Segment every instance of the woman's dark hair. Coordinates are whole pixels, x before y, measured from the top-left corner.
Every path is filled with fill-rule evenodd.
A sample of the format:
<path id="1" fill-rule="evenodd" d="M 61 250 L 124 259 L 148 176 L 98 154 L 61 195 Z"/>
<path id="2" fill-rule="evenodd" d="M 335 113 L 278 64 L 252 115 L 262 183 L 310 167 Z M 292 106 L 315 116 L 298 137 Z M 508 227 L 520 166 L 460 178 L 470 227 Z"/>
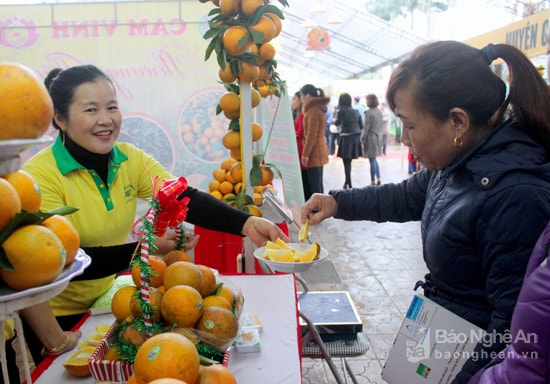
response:
<path id="1" fill-rule="evenodd" d="M 315 97 L 324 97 L 324 93 L 322 89 L 317 88 L 311 84 L 306 84 L 301 88 L 300 93 L 303 95 L 309 95 Z"/>
<path id="2" fill-rule="evenodd" d="M 501 121 L 509 105 L 519 125 L 537 141 L 543 145 L 550 159 L 550 90 L 530 60 L 518 48 L 505 44 L 492 44 L 480 50 L 456 41 L 439 41 L 420 46 L 393 71 L 388 86 L 386 98 L 392 111 L 396 113 L 395 95 L 398 90 L 409 87 L 416 106 L 431 114 L 439 121 L 447 119 L 452 108 L 457 107 L 464 109 L 468 114 L 474 126 L 490 125 L 495 128 Z M 509 94 L 506 98 L 506 83 L 491 70 L 490 63 L 498 57 L 506 62 L 510 75 Z"/>
<path id="3" fill-rule="evenodd" d="M 377 96 L 374 94 L 368 94 L 366 97 L 366 99 L 367 107 L 371 108 L 375 108 L 379 106 L 379 102 Z"/>
<path id="4" fill-rule="evenodd" d="M 112 82 L 106 74 L 98 68 L 92 65 L 82 65 L 70 67 L 65 69 L 56 68 L 51 70 L 44 81 L 46 88 L 48 89 L 54 105 L 55 112 L 64 118 L 68 118 L 68 109 L 73 100 L 74 93 L 77 87 L 85 83 L 93 82 L 100 78 L 107 80 L 112 84 Z M 61 129 L 53 119 L 53 125 L 57 130 Z"/>
<path id="5" fill-rule="evenodd" d="M 339 109 L 347 107 L 351 108 L 352 104 L 352 99 L 349 93 L 343 93 L 339 96 L 338 103 L 338 107 Z"/>

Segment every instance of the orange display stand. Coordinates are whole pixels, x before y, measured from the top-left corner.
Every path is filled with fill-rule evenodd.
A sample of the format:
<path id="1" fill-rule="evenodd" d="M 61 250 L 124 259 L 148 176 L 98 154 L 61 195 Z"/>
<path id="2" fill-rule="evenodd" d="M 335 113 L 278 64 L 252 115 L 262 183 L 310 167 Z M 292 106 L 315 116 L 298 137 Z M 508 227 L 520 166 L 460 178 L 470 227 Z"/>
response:
<path id="1" fill-rule="evenodd" d="M 244 271 L 244 261 L 238 256 L 244 253 L 244 246 L 243 237 L 216 231 L 209 230 L 195 225 L 194 231 L 196 235 L 200 235 L 200 239 L 194 250 L 194 260 L 196 264 L 201 264 L 217 270 L 221 273 L 227 274 L 248 273 L 262 274 L 263 272 L 257 261 L 255 259 L 255 271 Z M 277 224 L 283 231 L 288 236 L 289 231 L 287 223 Z"/>

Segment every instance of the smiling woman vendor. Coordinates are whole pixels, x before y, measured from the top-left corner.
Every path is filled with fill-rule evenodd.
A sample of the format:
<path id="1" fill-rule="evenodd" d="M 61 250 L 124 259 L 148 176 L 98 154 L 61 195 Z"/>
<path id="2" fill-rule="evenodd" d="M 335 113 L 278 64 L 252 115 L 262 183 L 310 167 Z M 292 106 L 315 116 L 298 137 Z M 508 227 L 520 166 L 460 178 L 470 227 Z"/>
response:
<path id="1" fill-rule="evenodd" d="M 122 117 L 118 104 L 115 88 L 109 78 L 99 69 L 89 64 L 50 72 L 45 82 L 54 103 L 54 127 L 60 131 L 54 144 L 35 155 L 24 164 L 23 168 L 35 178 L 42 191 L 42 210 L 46 211 L 63 206 L 76 207 L 78 211 L 67 216 L 80 235 L 81 246 L 92 259 L 92 264 L 79 276 L 71 282 L 65 291 L 50 301 L 21 311 L 22 316 L 28 326 L 25 335 L 36 364 L 42 355 L 55 355 L 66 352 L 77 344 L 80 332 L 62 332 L 71 329 L 97 298 L 113 285 L 116 273 L 127 269 L 137 243 L 126 244 L 135 220 L 138 199 L 145 200 L 152 196 L 152 182 L 157 176 L 160 180 L 176 178 L 150 156 L 132 144 L 116 142 L 120 132 Z M 188 186 L 181 196 L 189 198 L 186 222 L 210 229 L 249 237 L 256 245 L 263 245 L 267 240 L 288 239 L 284 233 L 272 222 L 238 210 L 204 192 Z M 173 230 L 157 241 L 158 253 L 166 253 L 176 246 L 176 236 Z M 29 327 L 35 332 L 28 332 Z"/>

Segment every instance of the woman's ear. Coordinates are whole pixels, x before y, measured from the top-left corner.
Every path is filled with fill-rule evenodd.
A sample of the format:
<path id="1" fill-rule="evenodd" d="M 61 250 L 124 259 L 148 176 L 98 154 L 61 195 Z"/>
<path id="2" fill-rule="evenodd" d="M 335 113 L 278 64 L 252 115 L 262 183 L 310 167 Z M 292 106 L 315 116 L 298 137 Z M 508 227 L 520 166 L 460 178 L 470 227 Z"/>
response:
<path id="1" fill-rule="evenodd" d="M 61 129 L 63 131 L 67 130 L 66 129 L 65 119 L 56 111 L 55 110 L 53 117 L 56 123 Z"/>
<path id="2" fill-rule="evenodd" d="M 461 108 L 455 107 L 450 110 L 449 117 L 451 119 L 457 133 L 462 135 L 469 130 L 470 126 L 470 118 L 468 114 L 465 110 Z"/>

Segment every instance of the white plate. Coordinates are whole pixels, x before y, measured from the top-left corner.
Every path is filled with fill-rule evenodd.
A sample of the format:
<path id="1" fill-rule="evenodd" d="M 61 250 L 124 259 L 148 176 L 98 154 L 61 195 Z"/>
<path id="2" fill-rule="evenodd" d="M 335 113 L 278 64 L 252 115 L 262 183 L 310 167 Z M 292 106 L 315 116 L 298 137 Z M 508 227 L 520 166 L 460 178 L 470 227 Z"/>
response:
<path id="1" fill-rule="evenodd" d="M 47 291 L 59 286 L 67 283 L 74 277 L 83 273 L 84 269 L 90 265 L 92 259 L 81 249 L 79 249 L 75 258 L 71 264 L 65 267 L 58 277 L 51 283 L 44 285 L 19 291 L 10 288 L 4 285 L 0 286 L 0 302 L 12 301 Z"/>
<path id="2" fill-rule="evenodd" d="M 25 150 L 34 145 L 46 144 L 52 142 L 54 138 L 47 136 L 43 136 L 35 139 L 26 139 L 4 140 L 0 140 L 0 160 L 4 159 L 8 159 L 16 156 Z"/>
<path id="3" fill-rule="evenodd" d="M 328 256 L 328 251 L 321 247 L 318 259 L 314 260 L 310 262 L 281 262 L 264 259 L 263 255 L 266 247 L 260 247 L 255 250 L 254 253 L 255 258 L 261 263 L 264 263 L 268 266 L 275 271 L 293 273 L 298 272 L 302 272 L 310 268 L 315 265 L 320 261 L 324 259 Z M 309 248 L 312 244 L 300 243 L 288 243 L 289 246 L 299 251 L 303 251 Z"/>

